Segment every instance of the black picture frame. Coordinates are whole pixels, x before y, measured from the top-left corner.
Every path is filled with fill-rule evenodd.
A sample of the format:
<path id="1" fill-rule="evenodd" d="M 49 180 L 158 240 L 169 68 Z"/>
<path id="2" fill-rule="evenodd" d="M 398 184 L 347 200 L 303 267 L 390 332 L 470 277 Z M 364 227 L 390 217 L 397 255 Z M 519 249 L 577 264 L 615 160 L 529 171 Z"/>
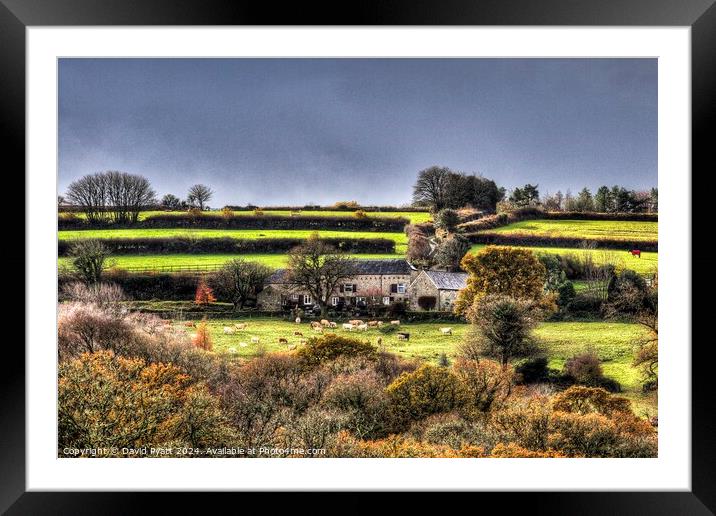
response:
<path id="1" fill-rule="evenodd" d="M 278 8 L 270 3 L 193 0 L 0 0 L 0 108 L 3 137 L 0 143 L 5 166 L 4 180 L 14 178 L 24 192 L 24 181 L 18 171 L 25 169 L 25 30 L 27 26 L 140 25 L 412 25 L 691 26 L 692 80 L 692 206 L 705 206 L 707 191 L 693 188 L 696 178 L 707 177 L 713 144 L 711 132 L 716 114 L 716 0 L 494 0 L 392 1 L 333 4 L 333 8 L 296 3 Z M 511 508 L 528 507 L 531 512 L 557 514 L 713 514 L 716 510 L 716 470 L 714 403 L 707 338 L 692 348 L 692 491 L 670 492 L 508 493 Z M 147 501 L 148 496 L 161 496 L 164 503 L 181 503 L 184 513 L 199 502 L 196 497 L 178 493 L 156 495 L 123 493 L 25 492 L 25 414 L 25 356 L 21 346 L 6 344 L 6 367 L 0 378 L 2 457 L 0 461 L 0 509 L 10 514 L 128 514 Z M 707 304 L 692 303 L 694 330 L 706 319 Z M 19 245 L 5 267 L 25 270 L 25 256 Z M 692 270 L 707 269 L 709 256 L 694 256 Z M 482 503 L 505 494 L 480 493 Z M 24 240 L 24 227 L 17 225 L 15 238 Z M 295 497 L 293 503 L 303 503 Z"/>

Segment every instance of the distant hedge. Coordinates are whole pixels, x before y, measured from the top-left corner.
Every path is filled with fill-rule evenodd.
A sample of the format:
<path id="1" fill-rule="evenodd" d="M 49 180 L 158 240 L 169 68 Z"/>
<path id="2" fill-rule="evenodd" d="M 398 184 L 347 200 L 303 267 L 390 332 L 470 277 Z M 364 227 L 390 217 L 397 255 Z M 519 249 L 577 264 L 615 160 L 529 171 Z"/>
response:
<path id="1" fill-rule="evenodd" d="M 590 212 L 544 212 L 544 219 L 565 220 L 599 220 L 622 221 L 633 221 L 658 222 L 658 213 L 612 213 Z"/>
<path id="2" fill-rule="evenodd" d="M 176 215 L 161 214 L 148 217 L 130 226 L 108 225 L 97 226 L 88 224 L 86 220 L 79 218 L 58 218 L 58 230 L 85 229 L 101 227 L 146 229 L 153 228 L 232 229 L 298 230 L 335 230 L 389 232 L 402 232 L 405 225 L 409 224 L 409 219 L 402 217 L 371 217 L 363 218 L 340 216 L 305 216 L 295 217 L 276 215 L 244 216 L 223 217 L 219 215 L 203 215 L 195 216 L 188 214 Z"/>
<path id="3" fill-rule="evenodd" d="M 472 244 L 487 244 L 521 246 L 572 247 L 578 248 L 583 242 L 593 243 L 596 248 L 609 249 L 638 249 L 644 251 L 658 252 L 658 241 L 630 241 L 615 239 L 587 239 L 575 237 L 553 237 L 540 235 L 526 234 L 511 234 L 507 235 L 499 233 L 482 232 L 480 233 L 471 233 L 465 235 Z"/>
<path id="4" fill-rule="evenodd" d="M 257 253 L 286 253 L 306 240 L 299 238 L 277 238 L 239 239 L 228 237 L 208 238 L 167 237 L 169 238 L 125 238 L 101 239 L 112 255 L 153 254 L 207 254 L 230 253 L 246 254 Z M 383 238 L 325 238 L 324 241 L 347 253 L 358 253 L 391 254 L 395 252 L 395 240 Z M 58 245 L 58 256 L 68 256 L 72 244 L 72 240 L 59 240 Z"/>
<path id="5" fill-rule="evenodd" d="M 361 206 L 351 207 L 319 206 L 307 205 L 305 206 L 261 206 L 260 209 L 267 211 L 312 211 L 316 212 L 327 211 L 338 211 L 351 213 L 357 210 L 362 210 L 366 212 L 426 212 L 426 208 L 414 207 L 378 206 Z M 224 207 L 234 211 L 251 211 L 260 207 L 254 206 L 246 206 L 228 205 Z"/>
<path id="6" fill-rule="evenodd" d="M 130 273 L 120 270 L 106 272 L 103 276 L 103 281 L 119 284 L 130 299 L 141 300 L 165 300 L 170 301 L 193 300 L 198 282 L 203 275 L 199 274 L 179 273 Z M 60 276 L 58 280 L 60 290 L 65 283 L 75 281 L 72 277 Z"/>

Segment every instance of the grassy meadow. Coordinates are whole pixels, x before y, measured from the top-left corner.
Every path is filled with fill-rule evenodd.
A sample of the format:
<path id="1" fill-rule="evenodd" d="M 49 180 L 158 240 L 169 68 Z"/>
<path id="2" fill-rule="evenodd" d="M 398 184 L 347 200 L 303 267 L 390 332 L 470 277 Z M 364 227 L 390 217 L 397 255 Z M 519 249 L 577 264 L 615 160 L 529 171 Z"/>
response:
<path id="1" fill-rule="evenodd" d="M 488 230 L 485 232 L 507 235 L 531 235 L 549 237 L 558 237 L 581 238 L 588 240 L 611 239 L 624 240 L 625 242 L 654 241 L 658 240 L 658 222 L 589 220 L 538 220 L 521 221 L 497 228 Z"/>
<path id="2" fill-rule="evenodd" d="M 632 366 L 634 348 L 638 340 L 646 335 L 646 330 L 637 324 L 623 322 L 582 321 L 578 322 L 544 322 L 534 331 L 547 352 L 550 368 L 561 370 L 568 359 L 575 355 L 592 349 L 603 362 L 604 375 L 619 382 L 623 390 L 623 395 L 631 399 L 637 409 L 654 415 L 656 411 L 656 400 L 641 391 L 640 371 Z M 259 317 L 250 319 L 209 319 L 208 323 L 213 340 L 214 352 L 228 352 L 231 347 L 237 359 L 249 359 L 255 356 L 260 349 L 267 351 L 287 351 L 289 345 L 300 345 L 299 340 L 317 335 L 306 322 L 299 324 L 286 320 Z M 454 359 L 459 345 L 469 332 L 470 324 L 451 322 L 447 323 L 409 323 L 401 325 L 400 330 L 410 332 L 410 341 L 399 341 L 395 333 L 386 335 L 374 328 L 364 332 L 344 330 L 340 328 L 331 331 L 368 340 L 375 345 L 379 336 L 386 350 L 407 359 L 415 359 L 437 364 L 441 354 L 445 353 L 450 360 Z M 231 335 L 224 334 L 223 328 L 237 322 L 248 322 L 248 327 Z M 440 327 L 451 327 L 454 335 L 442 335 Z M 277 343 L 280 337 L 288 339 L 288 345 Z M 251 343 L 251 337 L 259 337 L 259 345 Z M 304 336 L 295 336 L 294 331 L 300 331 Z M 194 328 L 185 328 L 190 334 Z M 184 328 L 181 323 L 177 322 L 178 327 Z"/>

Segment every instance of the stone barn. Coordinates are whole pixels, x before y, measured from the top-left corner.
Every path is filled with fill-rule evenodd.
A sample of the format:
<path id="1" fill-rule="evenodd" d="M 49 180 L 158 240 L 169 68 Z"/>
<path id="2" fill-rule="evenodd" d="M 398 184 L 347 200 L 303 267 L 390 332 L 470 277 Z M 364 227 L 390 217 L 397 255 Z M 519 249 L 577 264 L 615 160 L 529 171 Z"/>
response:
<path id="1" fill-rule="evenodd" d="M 422 311 L 434 310 L 445 311 L 451 311 L 455 302 L 459 291 L 466 287 L 468 274 L 463 272 L 448 272 L 442 271 L 422 270 L 411 283 L 409 287 L 410 293 L 410 301 L 411 310 Z"/>

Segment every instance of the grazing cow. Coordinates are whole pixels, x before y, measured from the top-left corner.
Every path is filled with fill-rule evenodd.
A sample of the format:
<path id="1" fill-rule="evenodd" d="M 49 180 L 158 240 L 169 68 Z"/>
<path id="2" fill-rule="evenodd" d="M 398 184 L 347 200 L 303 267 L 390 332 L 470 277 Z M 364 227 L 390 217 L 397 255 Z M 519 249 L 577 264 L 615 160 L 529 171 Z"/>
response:
<path id="1" fill-rule="evenodd" d="M 348 330 L 351 331 L 355 328 L 354 327 L 352 324 L 348 323 L 345 323 L 341 325 L 344 330 Z"/>
<path id="2" fill-rule="evenodd" d="M 445 328 L 440 328 L 441 333 L 444 335 L 452 335 L 452 329 L 451 327 L 447 327 Z"/>
<path id="3" fill-rule="evenodd" d="M 377 327 L 379 323 L 378 321 L 370 321 L 367 323 L 369 327 Z"/>
<path id="4" fill-rule="evenodd" d="M 323 318 L 320 322 L 321 325 L 325 327 L 329 327 L 330 326 L 330 322 L 328 320 L 324 319 Z"/>
<path id="5" fill-rule="evenodd" d="M 295 350 L 297 348 L 296 344 L 291 344 L 293 345 L 288 346 L 288 350 Z"/>
<path id="6" fill-rule="evenodd" d="M 258 344 L 260 340 L 259 337 L 251 337 L 251 343 L 256 344 Z"/>
<path id="7" fill-rule="evenodd" d="M 641 251 L 638 249 L 631 249 L 630 252 L 632 256 L 637 256 L 639 259 L 641 256 Z"/>
<path id="8" fill-rule="evenodd" d="M 359 325 L 356 328 L 361 331 L 367 331 L 368 329 L 368 325 L 364 323 Z"/>
<path id="9" fill-rule="evenodd" d="M 226 334 L 235 334 L 235 329 L 230 327 L 223 327 L 223 333 Z"/>
<path id="10" fill-rule="evenodd" d="M 248 344 L 244 342 L 240 342 L 239 345 L 241 347 L 247 347 L 248 345 Z"/>
<path id="11" fill-rule="evenodd" d="M 294 336 L 303 336 L 303 333 L 299 331 L 294 331 Z"/>
<path id="12" fill-rule="evenodd" d="M 391 323 L 389 324 L 393 325 L 400 326 L 400 320 L 394 320 L 389 322 Z"/>
<path id="13" fill-rule="evenodd" d="M 282 343 L 287 344 L 288 342 L 287 338 L 281 337 L 278 339 L 278 343 Z"/>
<path id="14" fill-rule="evenodd" d="M 330 322 L 329 324 L 330 328 L 337 328 L 337 323 L 333 322 Z"/>
<path id="15" fill-rule="evenodd" d="M 234 325 L 237 330 L 243 330 L 247 328 L 247 323 L 235 323 L 235 325 Z"/>
<path id="16" fill-rule="evenodd" d="M 295 323 L 298 324 L 302 323 L 301 322 L 301 318 L 299 317 L 298 317 L 295 319 Z"/>

